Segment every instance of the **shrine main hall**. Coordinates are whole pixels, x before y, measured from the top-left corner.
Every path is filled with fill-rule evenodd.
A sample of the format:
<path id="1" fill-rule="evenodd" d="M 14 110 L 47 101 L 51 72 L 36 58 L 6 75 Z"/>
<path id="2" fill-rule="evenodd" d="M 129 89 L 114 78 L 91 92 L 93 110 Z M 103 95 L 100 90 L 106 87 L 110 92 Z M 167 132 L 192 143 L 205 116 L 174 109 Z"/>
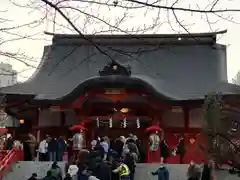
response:
<path id="1" fill-rule="evenodd" d="M 38 140 L 42 139 L 44 134 L 67 137 L 71 136 L 71 127 L 81 126 L 85 131 L 86 145 L 96 136 L 107 136 L 111 138 L 116 138 L 122 135 L 126 136 L 130 133 L 136 134 L 141 141 L 142 147 L 147 147 L 149 133 L 147 129 L 154 127 L 163 133 L 169 147 L 174 148 L 178 142 L 179 136 L 184 136 L 187 149 L 184 162 L 188 162 L 191 160 L 200 161 L 202 157 L 201 152 L 197 150 L 198 137 L 201 133 L 203 120 L 202 113 L 202 106 L 205 96 L 212 92 L 220 92 L 224 95 L 240 93 L 239 86 L 228 83 L 227 74 L 226 46 L 216 42 L 217 35 L 225 31 L 212 33 L 179 34 L 113 35 L 87 35 L 83 38 L 77 35 L 53 34 L 52 44 L 44 47 L 44 51 L 41 62 L 32 77 L 25 82 L 0 89 L 1 103 L 5 112 L 21 121 L 20 127 L 14 129 L 15 134 L 30 131 L 36 135 Z M 177 164 L 176 157 L 170 157 L 169 161 Z"/>

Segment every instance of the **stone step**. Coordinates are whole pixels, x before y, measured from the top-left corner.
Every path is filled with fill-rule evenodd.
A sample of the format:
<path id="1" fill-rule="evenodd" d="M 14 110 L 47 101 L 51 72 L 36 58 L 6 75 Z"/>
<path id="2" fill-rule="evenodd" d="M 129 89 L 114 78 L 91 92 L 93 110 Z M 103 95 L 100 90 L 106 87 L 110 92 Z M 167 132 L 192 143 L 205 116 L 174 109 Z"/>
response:
<path id="1" fill-rule="evenodd" d="M 46 173 L 50 168 L 52 162 L 44 162 L 28 161 L 30 162 L 23 161 L 19 161 L 13 165 L 8 173 L 3 179 L 4 180 L 24 180 L 28 179 L 31 175 L 32 173 L 36 173 L 38 174 L 38 178 L 43 178 L 46 174 Z M 138 164 L 136 168 L 135 180 L 157 180 L 157 176 L 153 176 L 148 172 L 152 172 L 156 170 L 159 166 L 159 164 Z M 185 180 L 187 179 L 186 174 L 188 168 L 187 164 L 168 164 L 166 165 L 170 173 L 170 180 Z M 217 174 L 217 180 L 237 180 L 240 178 L 236 175 L 231 175 L 226 171 L 218 171 Z M 58 162 L 59 166 L 64 170 L 65 164 L 64 162 Z"/>
<path id="2" fill-rule="evenodd" d="M 3 180 L 25 180 L 29 178 L 32 174 L 33 173 L 37 173 L 39 179 L 44 178 L 47 172 L 50 168 L 52 164 L 52 162 L 47 162 L 29 161 L 18 161 L 11 167 L 8 173 L 4 176 Z M 65 164 L 64 162 L 59 162 L 58 165 L 62 168 L 60 169 L 64 170 Z"/>

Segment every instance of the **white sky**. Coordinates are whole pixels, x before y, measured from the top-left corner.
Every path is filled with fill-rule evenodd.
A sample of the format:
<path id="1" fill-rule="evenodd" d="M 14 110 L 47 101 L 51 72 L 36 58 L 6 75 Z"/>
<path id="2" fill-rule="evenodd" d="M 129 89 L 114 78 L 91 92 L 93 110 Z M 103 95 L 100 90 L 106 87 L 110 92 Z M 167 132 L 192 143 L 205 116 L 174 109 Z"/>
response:
<path id="1" fill-rule="evenodd" d="M 227 54 L 228 76 L 230 82 L 240 68 L 240 63 L 238 60 L 240 53 L 239 47 L 240 35 L 240 13 L 232 13 L 224 14 L 222 19 L 213 14 L 209 14 L 207 19 L 205 14 L 196 14 L 185 12 L 176 12 L 178 17 L 191 32 L 205 32 L 228 29 L 228 33 L 219 37 L 219 42 L 228 45 Z M 181 32 L 186 33 L 186 31 L 175 22 L 175 19 L 171 12 L 161 10 L 159 15 L 158 13 L 158 9 L 150 9 L 147 11 L 143 9 L 126 11 L 126 9 L 102 6 L 100 8 L 94 5 L 81 2 L 80 5 L 71 3 L 71 5 L 83 11 L 108 20 L 112 25 L 127 12 L 129 16 L 121 25 L 120 28 L 126 31 L 130 30 L 134 27 L 140 27 L 149 26 L 153 24 L 155 18 L 158 24 L 154 29 L 147 33 L 164 33 L 162 34 Z M 37 26 L 20 28 L 16 30 L 12 30 L 10 35 L 8 32 L 0 32 L 0 40 L 6 41 L 19 36 L 24 36 L 35 35 L 30 38 L 16 41 L 11 41 L 0 46 L 0 51 L 17 52 L 21 51 L 27 55 L 33 57 L 31 61 L 27 60 L 27 64 L 31 64 L 31 66 L 27 66 L 23 63 L 0 55 L 0 61 L 4 62 L 8 62 L 12 64 L 14 69 L 16 69 L 19 73 L 18 79 L 21 81 L 26 80 L 35 70 L 32 66 L 37 67 L 38 63 L 43 51 L 43 46 L 51 43 L 51 37 L 47 36 L 42 33 L 45 31 L 53 31 L 52 23 L 44 21 Z M 14 26 L 14 24 L 24 24 L 29 22 L 38 20 L 46 15 L 42 9 L 42 12 L 28 8 L 17 7 L 8 1 L 10 0 L 1 0 L 0 11 L 6 10 L 6 12 L 0 12 L 0 18 L 12 19 L 9 22 L 0 24 L 0 29 L 2 28 Z M 75 20 L 75 24 L 85 33 L 91 33 L 96 30 L 105 29 L 110 29 L 102 23 L 97 23 L 90 19 L 91 22 L 86 21 L 86 16 L 69 10 L 69 17 Z M 194 2 L 189 0 L 180 0 L 178 6 L 187 8 L 191 7 L 197 9 L 199 6 L 202 10 L 211 2 L 215 0 L 195 0 Z M 240 0 L 220 0 L 220 2 L 214 9 L 240 9 Z M 69 26 L 64 20 L 57 16 L 57 23 L 61 25 L 61 27 L 56 25 L 55 33 L 71 32 L 62 26 Z M 164 5 L 166 4 L 170 6 L 172 5 L 172 0 L 162 0 L 159 4 Z M 24 2 L 29 2 L 29 0 L 11 0 L 21 5 Z M 100 2 L 105 2 L 108 0 L 94 0 Z M 48 19 L 52 18 L 52 14 L 48 14 Z M 120 0 L 119 4 L 127 3 Z M 212 22 L 210 28 L 208 21 Z M 83 29 L 83 27 L 87 24 L 87 28 Z M 167 23 L 170 18 L 171 24 Z M 36 2 L 40 2 L 40 0 L 35 0 Z"/>

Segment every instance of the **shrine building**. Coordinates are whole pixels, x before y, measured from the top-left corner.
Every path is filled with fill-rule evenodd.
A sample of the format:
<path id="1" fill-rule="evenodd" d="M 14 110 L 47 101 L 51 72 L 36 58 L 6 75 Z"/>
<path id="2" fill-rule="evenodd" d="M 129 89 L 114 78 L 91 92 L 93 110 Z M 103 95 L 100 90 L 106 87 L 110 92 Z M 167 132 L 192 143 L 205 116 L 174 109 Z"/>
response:
<path id="1" fill-rule="evenodd" d="M 220 92 L 224 95 L 240 93 L 239 86 L 228 83 L 227 74 L 226 46 L 216 42 L 217 35 L 226 31 L 221 32 L 192 34 L 171 34 L 165 35 L 157 34 L 135 35 L 87 35 L 83 37 L 76 35 L 53 34 L 52 45 L 45 46 L 41 63 L 32 77 L 24 83 L 18 84 L 0 89 L 1 99 L 1 105 L 9 115 L 21 120 L 20 127 L 15 128 L 15 133 L 31 131 L 36 135 L 38 140 L 42 139 L 45 133 L 56 136 L 60 135 L 66 137 L 71 135 L 70 127 L 79 125 L 84 129 L 87 144 L 97 136 L 107 136 L 113 139 L 122 135 L 127 137 L 129 133 L 137 135 L 145 149 L 148 145 L 148 133 L 146 129 L 153 126 L 158 126 L 169 146 L 174 149 L 181 134 L 185 137 L 185 145 L 188 149 L 185 156 L 185 163 L 191 160 L 200 161 L 196 146 L 203 122 L 202 113 L 202 106 L 205 96 L 211 92 Z M 177 163 L 173 156 L 169 163 Z"/>

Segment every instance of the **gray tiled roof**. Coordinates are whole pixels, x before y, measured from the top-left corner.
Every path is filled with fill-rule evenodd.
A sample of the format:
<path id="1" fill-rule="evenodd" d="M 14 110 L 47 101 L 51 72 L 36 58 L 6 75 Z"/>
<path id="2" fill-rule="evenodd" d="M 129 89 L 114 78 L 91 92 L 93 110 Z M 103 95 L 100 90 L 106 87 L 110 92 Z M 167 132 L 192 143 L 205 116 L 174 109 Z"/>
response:
<path id="1" fill-rule="evenodd" d="M 146 44 L 138 37 L 139 43 L 119 45 L 119 36 L 92 36 L 90 37 L 98 40 L 98 46 L 121 65 L 130 65 L 132 73 L 131 77 L 121 76 L 112 76 L 100 77 L 98 73 L 105 65 L 111 61 L 107 56 L 99 52 L 95 47 L 90 44 L 83 43 L 81 38 L 76 36 L 56 35 L 53 39 L 53 45 L 45 47 L 43 57 L 39 67 L 36 72 L 27 82 L 0 89 L 0 94 L 33 94 L 37 100 L 60 100 L 74 92 L 80 95 L 89 87 L 97 87 L 116 86 L 118 81 L 123 87 L 133 86 L 140 86 L 150 91 L 155 95 L 175 100 L 188 100 L 203 99 L 205 95 L 211 92 L 221 92 L 224 94 L 234 94 L 240 92 L 240 86 L 227 83 L 226 56 L 226 48 L 224 45 L 216 44 L 215 40 L 216 34 L 212 33 L 197 35 L 198 39 L 194 44 L 188 42 L 192 41 L 191 37 L 184 35 L 185 40 L 177 44 L 166 43 L 160 45 L 157 41 L 167 37 L 152 35 L 151 38 L 156 38 L 154 43 Z M 131 41 L 132 37 L 120 35 L 123 42 Z M 201 38 L 209 38 L 206 43 L 202 43 Z M 103 37 L 104 43 L 100 42 Z M 117 38 L 118 43 L 114 44 Z M 172 38 L 176 38 L 175 34 Z"/>

